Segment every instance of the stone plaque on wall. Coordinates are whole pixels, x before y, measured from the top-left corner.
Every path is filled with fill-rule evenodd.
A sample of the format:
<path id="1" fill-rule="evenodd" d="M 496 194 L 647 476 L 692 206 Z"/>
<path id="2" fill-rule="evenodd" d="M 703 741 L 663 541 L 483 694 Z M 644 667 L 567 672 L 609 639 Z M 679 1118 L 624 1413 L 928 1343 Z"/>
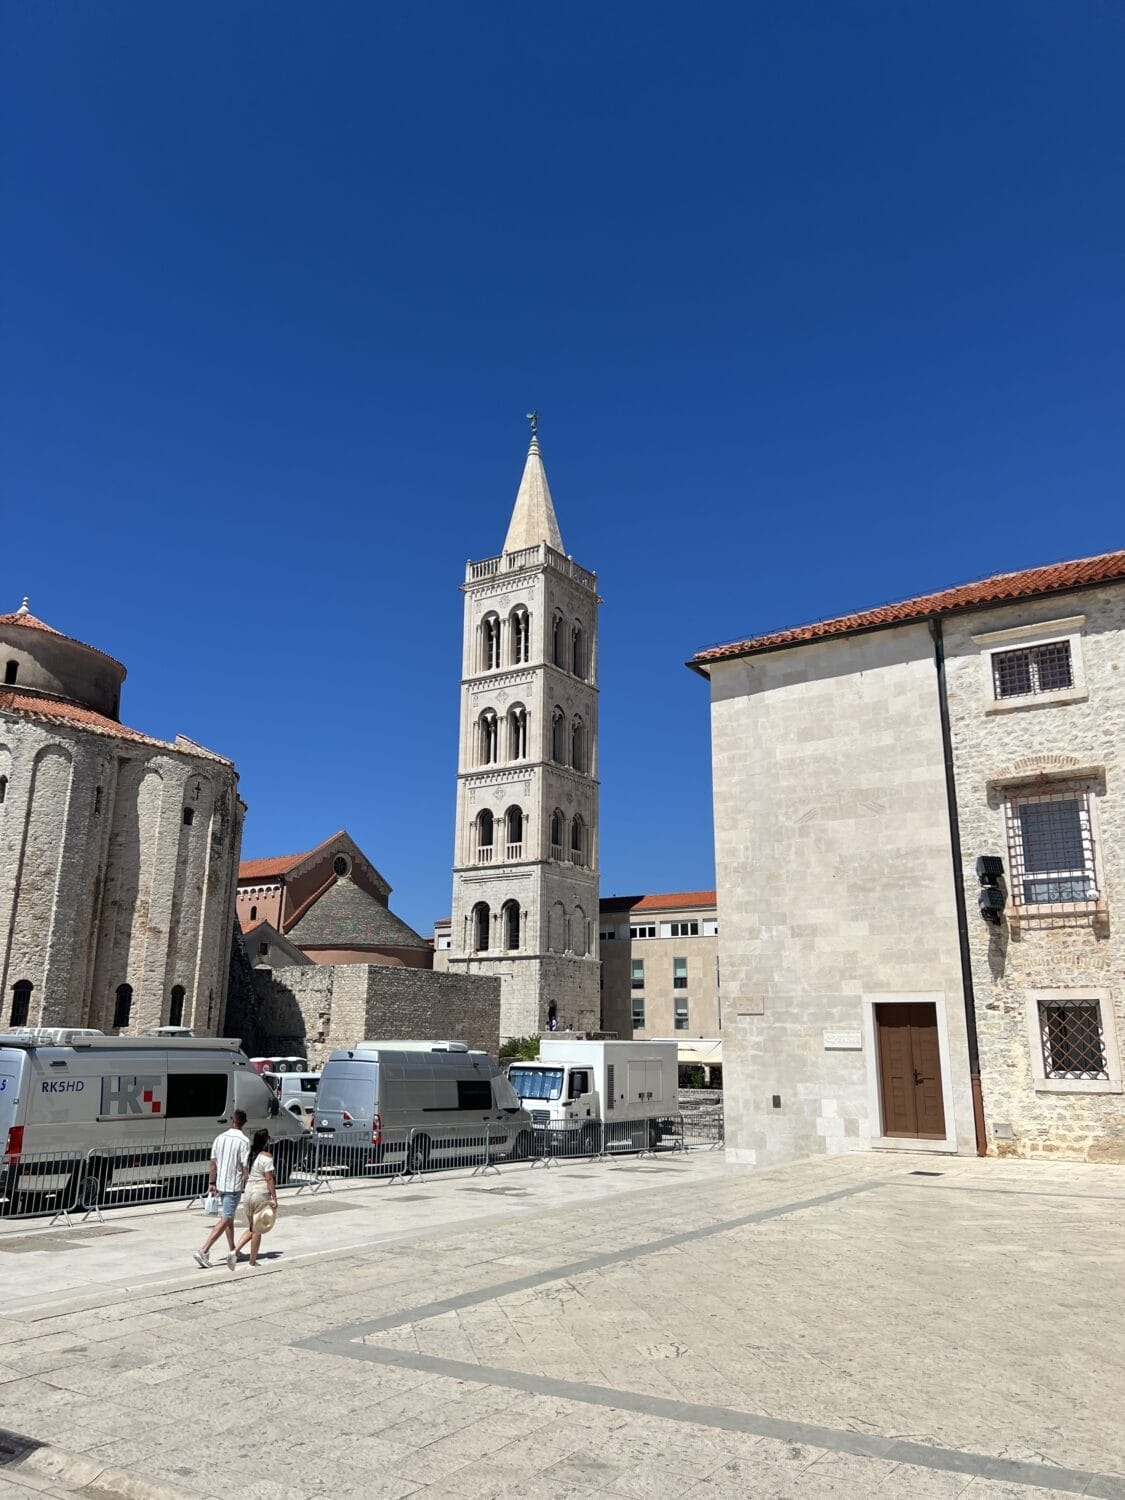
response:
<path id="1" fill-rule="evenodd" d="M 824 1050 L 862 1050 L 862 1037 L 860 1031 L 824 1031 L 823 1036 Z"/>

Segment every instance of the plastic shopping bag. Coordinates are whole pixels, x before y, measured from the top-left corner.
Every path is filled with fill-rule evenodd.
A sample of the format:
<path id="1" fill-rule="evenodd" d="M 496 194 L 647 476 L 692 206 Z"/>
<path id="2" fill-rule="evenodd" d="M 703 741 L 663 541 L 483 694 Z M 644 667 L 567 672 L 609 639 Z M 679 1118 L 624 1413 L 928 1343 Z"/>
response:
<path id="1" fill-rule="evenodd" d="M 205 1215 L 218 1216 L 221 1208 L 221 1202 L 218 1193 L 210 1192 L 205 1196 L 203 1210 Z"/>

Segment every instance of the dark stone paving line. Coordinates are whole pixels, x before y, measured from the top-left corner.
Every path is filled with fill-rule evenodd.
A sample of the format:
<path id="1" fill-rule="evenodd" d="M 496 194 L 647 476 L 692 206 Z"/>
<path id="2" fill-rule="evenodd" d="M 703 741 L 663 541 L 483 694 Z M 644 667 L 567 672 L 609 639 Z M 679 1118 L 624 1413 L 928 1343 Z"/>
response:
<path id="1" fill-rule="evenodd" d="M 884 1185 L 885 1179 L 876 1179 L 802 1200 L 757 1210 L 735 1218 L 672 1234 L 621 1250 L 602 1252 L 577 1261 L 390 1314 L 375 1320 L 366 1320 L 329 1330 L 323 1337 L 329 1340 L 347 1342 L 368 1334 L 385 1332 L 398 1327 L 439 1316 L 595 1270 L 641 1258 L 658 1252 L 793 1213 L 845 1199 Z M 307 1347 L 306 1341 L 296 1341 L 293 1347 Z"/>
<path id="2" fill-rule="evenodd" d="M 1030 1197 L 1038 1199 L 1057 1199 L 1063 1201 L 1090 1202 L 1109 1202 L 1125 1208 L 1125 1195 L 1114 1195 L 1076 1194 L 1019 1189 L 979 1187 L 971 1184 L 951 1183 L 941 1183 L 927 1184 L 910 1182 L 905 1180 L 888 1179 L 886 1185 L 929 1191 L 956 1191 L 992 1195 Z"/>
<path id="3" fill-rule="evenodd" d="M 923 1468 L 1108 1500 L 1125 1500 L 1125 1479 L 1094 1472 L 1005 1459 L 899 1439 L 780 1419 L 724 1407 L 696 1404 L 621 1390 L 363 1344 L 338 1342 L 327 1338 L 302 1340 L 297 1346 L 351 1359 L 500 1387 L 716 1429 L 752 1435 Z"/>

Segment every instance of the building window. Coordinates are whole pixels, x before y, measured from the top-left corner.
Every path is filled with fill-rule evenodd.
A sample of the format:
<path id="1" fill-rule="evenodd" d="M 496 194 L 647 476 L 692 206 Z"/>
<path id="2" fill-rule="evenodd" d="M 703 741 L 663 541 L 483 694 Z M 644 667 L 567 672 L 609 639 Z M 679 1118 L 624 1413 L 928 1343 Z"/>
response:
<path id="1" fill-rule="evenodd" d="M 490 709 L 482 713 L 479 720 L 479 763 L 483 765 L 495 764 L 498 759 L 498 733 L 497 714 Z"/>
<path id="2" fill-rule="evenodd" d="M 257 916 L 257 906 L 255 905 L 250 906 L 249 919 L 252 921 L 256 920 Z"/>
<path id="3" fill-rule="evenodd" d="M 582 625 L 576 622 L 572 631 L 571 651 L 572 655 L 572 671 L 575 676 L 585 678 L 587 674 L 586 665 L 586 655 L 585 634 Z"/>
<path id="4" fill-rule="evenodd" d="M 185 988 L 181 985 L 176 985 L 171 988 L 168 1025 L 178 1026 L 183 1024 L 183 1018 L 185 1002 Z"/>
<path id="5" fill-rule="evenodd" d="M 583 821 L 580 816 L 575 816 L 571 824 L 570 853 L 570 862 L 578 866 L 584 866 L 586 862 L 585 837 L 585 829 Z"/>
<path id="6" fill-rule="evenodd" d="M 1007 795 L 1005 806 L 1009 855 L 1009 881 L 1012 898 L 1017 907 L 1051 906 L 1083 911 L 1095 907 L 1099 896 L 1095 857 L 1090 789 L 1071 785 L 1046 792 Z"/>
<path id="7" fill-rule="evenodd" d="M 554 665 L 564 670 L 567 668 L 567 631 L 565 619 L 561 613 L 556 612 L 553 618 L 553 633 L 552 656 Z"/>
<path id="8" fill-rule="evenodd" d="M 505 856 L 506 860 L 517 860 L 523 858 L 524 826 L 524 819 L 522 811 L 519 807 L 511 807 L 507 812 L 505 819 L 506 847 Z"/>
<path id="9" fill-rule="evenodd" d="M 508 950 L 518 950 L 520 946 L 520 908 L 518 902 L 514 900 L 506 901 L 501 910 L 504 947 Z"/>
<path id="10" fill-rule="evenodd" d="M 508 760 L 523 760 L 527 758 L 527 711 L 522 705 L 515 705 L 508 711 Z"/>
<path id="11" fill-rule="evenodd" d="M 560 765 L 565 764 L 566 738 L 566 722 L 564 713 L 560 707 L 555 707 L 552 713 L 551 728 L 551 757 L 553 762 Z"/>
<path id="12" fill-rule="evenodd" d="M 501 628 L 499 618 L 494 614 L 485 617 L 481 622 L 480 633 L 481 668 L 487 671 L 499 668 L 501 664 L 500 654 L 501 648 Z"/>
<path id="13" fill-rule="evenodd" d="M 678 957 L 673 959 L 673 989 L 686 989 L 688 984 L 687 963 L 687 958 Z"/>
<path id="14" fill-rule="evenodd" d="M 345 856 L 341 855 L 337 855 L 333 861 L 333 872 L 337 878 L 345 878 L 350 872 L 351 867 L 349 859 Z"/>
<path id="15" fill-rule="evenodd" d="M 645 1029 L 645 1001 L 643 996 L 639 997 L 635 996 L 631 998 L 631 1022 L 634 1030 Z"/>
<path id="16" fill-rule="evenodd" d="M 699 935 L 700 929 L 698 919 L 689 921 L 677 921 L 661 922 L 660 927 L 660 937 L 694 937 Z"/>
<path id="17" fill-rule="evenodd" d="M 18 669 L 19 663 L 15 660 L 8 660 L 6 664 L 5 673 L 5 685 L 12 685 L 16 683 L 18 675 Z"/>
<path id="18" fill-rule="evenodd" d="M 269 946 L 268 942 L 260 942 L 258 945 L 258 953 L 259 957 L 268 957 L 269 953 Z"/>
<path id="19" fill-rule="evenodd" d="M 133 993 L 133 989 L 128 983 L 117 986 L 115 997 L 115 1006 L 112 1024 L 114 1028 L 123 1028 L 129 1026 Z"/>
<path id="20" fill-rule="evenodd" d="M 587 771 L 586 756 L 587 739 L 585 726 L 581 717 L 576 717 L 573 721 L 571 727 L 571 747 L 570 764 L 575 771 L 583 772 Z"/>
<path id="21" fill-rule="evenodd" d="M 564 856 L 563 841 L 564 837 L 565 819 L 561 811 L 557 810 L 551 814 L 550 829 L 550 858 L 561 861 Z"/>
<path id="22" fill-rule="evenodd" d="M 631 959 L 631 975 L 630 982 L 632 990 L 643 990 L 645 987 L 644 959 Z"/>
<path id="23" fill-rule="evenodd" d="M 1039 1001 L 1040 1037 L 1045 1077 L 1051 1079 L 1092 1080 L 1108 1080 L 1107 1056 L 1099 1002 L 1078 1000 L 1063 1002 Z"/>
<path id="24" fill-rule="evenodd" d="M 488 951 L 490 944 L 490 910 L 488 904 L 482 902 L 476 904 L 472 911 L 471 921 L 472 927 L 472 950 L 479 952 Z"/>
<path id="25" fill-rule="evenodd" d="M 479 813 L 475 823 L 476 839 L 476 863 L 491 863 L 493 859 L 494 831 L 494 820 L 492 812 L 486 808 Z"/>
<path id="26" fill-rule="evenodd" d="M 686 998 L 676 998 L 674 1005 L 674 1030 L 687 1030 L 689 1026 L 689 1017 L 688 1002 Z"/>
<path id="27" fill-rule="evenodd" d="M 647 939 L 656 937 L 656 927 L 655 923 L 641 923 L 630 926 L 629 933 L 631 939 Z"/>
<path id="28" fill-rule="evenodd" d="M 193 807 L 185 806 L 183 810 L 182 821 L 184 826 L 191 826 L 194 821 L 195 812 Z"/>
<path id="29" fill-rule="evenodd" d="M 451 951 L 452 945 L 452 939 L 451 934 L 442 934 L 437 937 L 435 946 L 437 951 Z"/>
<path id="30" fill-rule="evenodd" d="M 10 1026 L 26 1026 L 29 1021 L 31 996 L 33 988 L 31 981 L 21 980 L 12 985 L 12 1001 L 9 1019 Z"/>
<path id="31" fill-rule="evenodd" d="M 94 816 L 100 815 L 103 791 L 102 786 L 95 787 L 94 808 Z"/>
<path id="32" fill-rule="evenodd" d="M 611 927 L 609 928 L 601 928 L 599 935 L 601 941 L 615 940 L 617 936 L 616 930 Z"/>
<path id="33" fill-rule="evenodd" d="M 1055 692 L 1070 688 L 1074 685 L 1070 641 L 1062 640 L 991 654 L 994 695 L 997 700 Z"/>
<path id="34" fill-rule="evenodd" d="M 522 607 L 516 607 L 509 617 L 509 631 L 511 664 L 516 665 L 528 662 L 530 658 L 530 628 L 528 611 Z"/>
<path id="35" fill-rule="evenodd" d="M 707 936 L 718 936 L 718 923 L 717 919 L 704 919 L 702 925 L 702 935 Z"/>
<path id="36" fill-rule="evenodd" d="M 6 801 L 6 796 L 8 785 L 8 777 L 4 775 L 0 777 L 0 805 Z"/>

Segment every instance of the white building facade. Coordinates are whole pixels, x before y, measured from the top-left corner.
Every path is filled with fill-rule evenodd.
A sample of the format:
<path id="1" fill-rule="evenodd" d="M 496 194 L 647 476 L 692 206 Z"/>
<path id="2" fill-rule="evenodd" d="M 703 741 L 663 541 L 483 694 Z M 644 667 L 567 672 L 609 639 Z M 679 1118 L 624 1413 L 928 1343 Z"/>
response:
<path id="1" fill-rule="evenodd" d="M 592 1028 L 599 1024 L 597 686 L 598 597 L 595 576 L 565 554 L 538 444 L 533 435 L 502 554 L 468 565 L 466 575 L 452 921 L 449 947 L 438 966 L 453 971 L 501 977 L 501 1037 L 527 1035 L 551 1027 Z"/>
<path id="2" fill-rule="evenodd" d="M 893 606 L 699 652 L 692 663 L 711 683 L 719 948 L 723 987 L 727 1142 L 732 1159 L 757 1164 L 869 1148 L 1125 1160 L 1122 1047 L 1125 1030 L 1125 912 L 1125 805 L 1120 784 L 1125 724 L 1125 552 L 1001 576 Z"/>

